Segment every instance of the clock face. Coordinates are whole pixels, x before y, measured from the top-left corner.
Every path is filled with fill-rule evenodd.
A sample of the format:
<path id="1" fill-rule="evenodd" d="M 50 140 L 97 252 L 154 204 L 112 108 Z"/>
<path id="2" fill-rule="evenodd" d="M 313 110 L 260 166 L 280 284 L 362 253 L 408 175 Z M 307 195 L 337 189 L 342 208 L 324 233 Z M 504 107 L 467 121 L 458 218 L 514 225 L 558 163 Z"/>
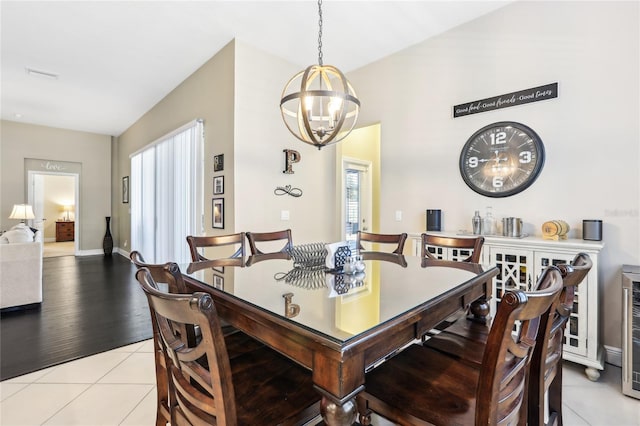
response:
<path id="1" fill-rule="evenodd" d="M 486 126 L 479 130 L 470 137 L 462 149 L 459 162 L 460 172 L 466 184 L 476 192 L 489 197 L 506 197 L 519 193 L 531 185 L 538 176 L 543 166 L 545 158 L 544 146 L 538 135 L 530 128 L 522 124 L 514 122 L 498 122 Z"/>

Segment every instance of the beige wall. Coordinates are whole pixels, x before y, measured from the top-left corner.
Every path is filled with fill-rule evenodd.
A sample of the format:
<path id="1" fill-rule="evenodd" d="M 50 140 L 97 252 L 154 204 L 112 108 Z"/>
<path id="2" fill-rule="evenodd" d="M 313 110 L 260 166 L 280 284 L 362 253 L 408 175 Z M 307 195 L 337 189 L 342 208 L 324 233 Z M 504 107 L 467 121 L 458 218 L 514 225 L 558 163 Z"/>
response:
<path id="1" fill-rule="evenodd" d="M 204 153 L 205 233 L 210 234 L 229 232 L 234 229 L 233 212 L 233 177 L 233 159 L 234 111 L 234 42 L 231 42 L 163 99 L 118 138 L 117 171 L 118 175 L 114 182 L 115 195 L 114 214 L 118 219 L 114 225 L 118 230 L 118 239 L 113 245 L 130 252 L 130 217 L 129 204 L 122 204 L 120 191 L 122 176 L 130 176 L 130 155 L 175 129 L 199 117 L 204 120 L 204 130 L 205 146 Z M 225 230 L 214 230 L 211 226 L 211 200 L 213 192 L 213 155 L 225 154 L 224 174 L 225 178 Z"/>
<path id="2" fill-rule="evenodd" d="M 335 193 L 325 190 L 335 184 L 335 147 L 328 147 L 321 151 L 301 143 L 290 134 L 282 123 L 278 102 L 282 89 L 289 78 L 299 71 L 296 67 L 238 41 L 229 44 L 174 90 L 118 138 L 117 156 L 118 176 L 114 183 L 117 193 L 122 176 L 130 175 L 130 154 L 190 120 L 203 117 L 205 133 L 205 233 L 210 235 L 244 231 L 263 231 L 290 228 L 295 229 L 294 241 L 322 241 L 329 235 L 339 238 L 339 225 L 333 218 L 336 207 Z M 214 176 L 224 175 L 225 229 L 212 229 L 211 224 L 211 200 L 213 196 L 212 180 Z M 130 225 L 129 206 L 114 198 L 117 212 L 119 235 L 117 246 L 126 251 L 132 250 L 125 242 L 130 242 Z M 284 149 L 294 149 L 300 152 L 302 160 L 294 166 L 295 174 L 284 175 Z M 273 193 L 277 186 L 291 185 L 303 191 L 303 197 L 277 196 Z M 213 173 L 213 155 L 225 154 L 224 171 Z M 290 221 L 280 220 L 282 210 L 289 211 Z"/>
<path id="3" fill-rule="evenodd" d="M 582 219 L 596 218 L 604 220 L 604 249 L 601 259 L 601 335 L 605 345 L 621 347 L 621 267 L 623 263 L 640 264 L 640 146 L 639 51 L 639 2 L 518 2 L 353 72 L 349 76 L 363 103 L 360 125 L 381 121 L 382 201 L 381 228 L 390 231 L 422 232 L 425 228 L 425 208 L 442 208 L 446 230 L 470 229 L 473 212 L 493 205 L 494 217 L 517 216 L 524 218 L 526 233 L 540 235 L 542 222 L 561 218 L 571 225 L 571 237 L 581 238 Z M 531 127 L 542 137 L 547 153 L 546 163 L 538 180 L 524 192 L 511 197 L 495 199 L 484 197 L 470 190 L 460 176 L 458 164 L 461 147 L 474 132 L 485 125 L 502 120 L 518 121 Z M 452 107 L 458 104 L 554 82 L 559 82 L 559 98 L 452 119 Z M 395 210 L 403 210 L 404 221 L 396 222 L 392 215 Z"/>
<path id="4" fill-rule="evenodd" d="M 2 121 L 0 131 L 1 192 L 0 197 L 0 229 L 7 229 L 16 222 L 8 219 L 13 204 L 26 202 L 27 196 L 25 173 L 25 158 L 80 163 L 82 168 L 79 193 L 80 207 L 76 214 L 80 228 L 78 232 L 80 236 L 79 250 L 87 254 L 102 252 L 102 241 L 105 231 L 105 217 L 111 215 L 111 160 L 111 136 L 32 125 L 9 121 Z"/>

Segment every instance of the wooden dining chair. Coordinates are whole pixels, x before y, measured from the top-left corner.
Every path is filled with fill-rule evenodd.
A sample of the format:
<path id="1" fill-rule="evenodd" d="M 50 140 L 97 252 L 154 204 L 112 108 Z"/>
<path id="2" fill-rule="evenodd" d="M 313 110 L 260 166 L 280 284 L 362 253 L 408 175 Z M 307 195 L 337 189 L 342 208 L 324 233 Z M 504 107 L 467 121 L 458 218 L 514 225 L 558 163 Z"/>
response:
<path id="1" fill-rule="evenodd" d="M 264 346 L 238 357 L 232 358 L 228 355 L 227 344 L 221 330 L 219 318 L 211 295 L 204 293 L 182 294 L 172 294 L 159 291 L 150 271 L 144 267 L 135 274 L 147 297 L 152 318 L 159 333 L 169 372 L 170 410 L 170 421 L 172 425 L 215 425 L 302 424 L 319 415 L 320 394 L 314 390 L 310 372 L 276 352 Z M 171 325 L 177 323 L 200 327 L 202 337 L 195 347 L 189 347 L 172 333 Z"/>
<path id="2" fill-rule="evenodd" d="M 165 426 L 170 420 L 168 394 L 169 396 L 169 385 L 167 365 L 161 343 L 159 332 L 156 328 L 156 323 L 152 320 L 152 329 L 154 344 L 154 355 L 156 370 L 157 396 L 157 413 L 156 424 Z M 137 251 L 131 251 L 130 256 L 131 261 L 138 269 L 145 268 L 149 271 L 156 285 L 163 284 L 167 293 L 183 294 L 188 292 L 185 282 L 177 264 L 173 263 L 159 264 L 152 264 L 146 263 L 143 256 Z M 260 348 L 263 344 L 238 330 L 225 322 L 221 321 L 221 327 L 231 357 L 236 357 Z M 202 336 L 199 328 L 188 324 L 171 323 L 172 332 L 189 347 L 195 346 Z"/>
<path id="3" fill-rule="evenodd" d="M 187 236 L 186 239 L 190 250 L 191 258 L 193 264 L 200 262 L 206 262 L 207 267 L 244 266 L 245 258 L 245 232 L 232 234 L 211 236 Z M 215 248 L 219 250 L 225 250 L 229 252 L 229 246 L 236 250 L 230 256 L 221 258 L 206 257 L 201 253 L 202 249 L 211 248 Z M 192 267 L 190 264 L 190 269 L 198 269 L 197 266 Z"/>
<path id="4" fill-rule="evenodd" d="M 286 230 L 270 232 L 247 232 L 246 234 L 250 249 L 252 255 L 262 255 L 272 253 L 288 253 L 293 246 L 291 229 L 286 229 Z M 284 246 L 278 250 L 263 251 L 258 248 L 256 243 L 264 243 L 276 241 L 285 240 Z"/>
<path id="5" fill-rule="evenodd" d="M 449 258 L 460 262 L 479 263 L 481 256 L 481 250 L 484 243 L 484 237 L 480 236 L 476 237 L 459 237 L 445 236 L 421 233 L 421 257 L 427 259 L 436 260 L 440 260 Z M 465 312 L 463 306 L 461 309 L 434 327 L 435 328 L 424 337 L 431 336 L 438 330 L 443 330 L 459 320 Z M 454 251 L 450 256 L 440 256 L 436 251 L 440 249 L 450 249 Z"/>
<path id="6" fill-rule="evenodd" d="M 405 268 L 408 266 L 405 256 L 401 254 L 382 252 L 369 251 L 371 252 L 362 252 L 362 258 L 364 261 L 368 260 L 372 260 L 388 262 L 395 263 Z"/>
<path id="7" fill-rule="evenodd" d="M 476 237 L 459 237 L 445 236 L 421 233 L 421 256 L 424 258 L 438 259 L 438 256 L 430 251 L 430 248 L 440 247 L 454 250 L 450 259 L 466 262 L 479 263 L 481 258 L 481 250 L 484 243 L 484 237 L 480 236 Z"/>
<path id="8" fill-rule="evenodd" d="M 555 313 L 547 320 L 552 322 L 549 335 L 546 340 L 538 339 L 532 360 L 530 380 L 528 391 L 528 425 L 555 425 L 562 426 L 562 368 L 561 364 L 564 342 L 564 332 L 571 313 L 572 313 L 577 286 L 586 278 L 593 265 L 592 261 L 588 254 L 580 253 L 575 256 L 570 265 L 563 264 L 558 265 L 563 277 L 563 288 Z M 548 401 L 548 419 L 545 423 L 545 394 Z"/>
<path id="9" fill-rule="evenodd" d="M 357 235 L 356 246 L 361 251 L 365 250 L 365 249 L 361 242 L 368 242 L 376 244 L 392 244 L 396 246 L 392 252 L 393 253 L 402 255 L 407 237 L 407 233 L 395 234 L 383 234 L 358 231 Z"/>
<path id="10" fill-rule="evenodd" d="M 157 402 L 156 415 L 156 426 L 165 426 L 171 421 L 169 395 L 169 385 L 167 365 L 164 352 L 162 348 L 161 339 L 155 321 L 152 320 L 152 330 L 154 350 L 154 356 L 156 376 L 156 398 Z M 156 282 L 163 282 L 165 276 L 160 271 L 166 265 L 156 265 L 146 264 L 142 255 L 137 251 L 130 252 L 130 259 L 138 269 L 149 265 L 148 272 L 152 274 Z"/>
<path id="11" fill-rule="evenodd" d="M 516 425 L 522 416 L 522 407 L 526 402 L 526 382 L 529 371 L 529 361 L 535 347 L 538 334 L 546 332 L 540 328 L 541 319 L 555 309 L 562 286 L 562 278 L 557 267 L 548 267 L 540 278 L 548 284 L 545 289 L 528 292 L 517 290 L 506 292 L 499 306 L 483 351 L 481 367 L 477 368 L 431 348 L 415 343 L 366 374 L 364 391 L 356 397 L 361 424 L 370 424 L 370 413 L 375 412 L 400 425 L 434 424 L 439 425 Z M 516 334 L 512 332 L 516 322 L 521 323 Z"/>
<path id="12" fill-rule="evenodd" d="M 130 259 L 137 269 L 143 268 L 147 268 L 154 278 L 155 282 L 166 285 L 166 291 L 170 293 L 187 293 L 187 287 L 177 265 L 171 263 L 155 264 L 146 263 L 142 254 L 135 250 L 130 253 Z M 196 342 L 196 330 L 192 327 L 185 327 L 181 325 L 176 325 L 174 332 L 182 337 L 186 344 L 193 346 Z M 177 270 L 168 270 L 173 265 Z"/>
<path id="13" fill-rule="evenodd" d="M 549 402 L 549 419 L 546 425 L 562 424 L 562 370 L 560 364 L 564 342 L 564 331 L 569 317 L 572 311 L 576 288 L 584 279 L 592 267 L 592 262 L 588 254 L 578 253 L 569 265 L 565 264 L 557 265 L 563 279 L 563 287 L 555 312 L 548 319 L 553 322 L 547 334 L 540 335 L 531 363 L 530 381 L 528 387 L 528 423 L 534 425 L 544 425 L 545 392 Z M 482 364 L 482 353 L 487 342 L 491 324 L 483 324 L 462 318 L 438 334 L 425 341 L 424 345 L 454 357 L 462 362 L 478 367 Z M 538 280 L 537 288 L 546 284 Z M 548 327 L 545 322 L 541 327 Z"/>

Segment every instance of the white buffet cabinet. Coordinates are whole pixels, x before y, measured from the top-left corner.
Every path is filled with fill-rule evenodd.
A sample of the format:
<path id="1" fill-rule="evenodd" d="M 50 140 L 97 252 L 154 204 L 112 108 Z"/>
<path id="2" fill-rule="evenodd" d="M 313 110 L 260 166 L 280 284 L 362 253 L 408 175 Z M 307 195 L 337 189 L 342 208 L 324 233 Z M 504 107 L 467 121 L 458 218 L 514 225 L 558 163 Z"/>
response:
<path id="1" fill-rule="evenodd" d="M 584 365 L 587 376 L 592 380 L 597 380 L 600 374 L 599 370 L 604 370 L 604 353 L 599 339 L 598 258 L 604 243 L 572 239 L 554 241 L 535 237 L 514 238 L 494 236 L 485 236 L 485 241 L 482 251 L 482 264 L 497 265 L 500 272 L 493 282 L 492 312 L 495 312 L 496 302 L 500 300 L 502 293 L 506 290 L 512 289 L 531 290 L 541 272 L 546 266 L 570 262 L 577 253 L 583 252 L 589 255 L 593 263 L 593 267 L 585 279 L 577 288 L 574 304 L 574 308 L 565 330 L 564 359 Z M 470 255 L 469 249 L 463 253 L 457 249 L 430 247 L 430 251 L 440 258 L 448 260 L 458 260 Z M 413 254 L 419 256 L 421 252 L 421 234 L 411 234 Z"/>

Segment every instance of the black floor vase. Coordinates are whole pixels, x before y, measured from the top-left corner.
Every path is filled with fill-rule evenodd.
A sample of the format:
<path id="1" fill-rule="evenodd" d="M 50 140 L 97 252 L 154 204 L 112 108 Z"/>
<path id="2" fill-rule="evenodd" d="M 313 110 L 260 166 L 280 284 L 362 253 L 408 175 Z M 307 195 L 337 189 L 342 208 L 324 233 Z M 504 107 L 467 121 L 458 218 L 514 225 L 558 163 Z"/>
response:
<path id="1" fill-rule="evenodd" d="M 112 255 L 113 247 L 113 240 L 110 229 L 110 217 L 106 217 L 106 232 L 103 241 L 103 245 L 104 255 L 106 256 L 110 256 Z"/>

